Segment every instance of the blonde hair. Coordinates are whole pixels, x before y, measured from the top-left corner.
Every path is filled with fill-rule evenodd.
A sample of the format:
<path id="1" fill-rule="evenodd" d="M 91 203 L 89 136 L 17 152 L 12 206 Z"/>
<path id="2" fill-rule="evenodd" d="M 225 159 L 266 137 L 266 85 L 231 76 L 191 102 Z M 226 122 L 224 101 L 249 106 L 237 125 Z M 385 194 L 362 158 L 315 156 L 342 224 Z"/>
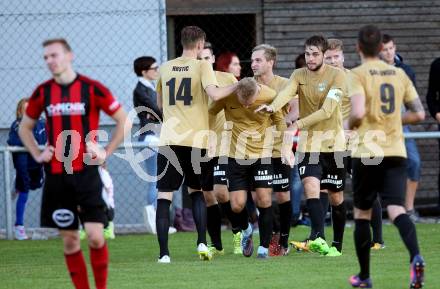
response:
<path id="1" fill-rule="evenodd" d="M 339 49 L 339 50 L 343 51 L 343 44 L 342 40 L 338 39 L 335 39 L 331 38 L 333 39 L 328 39 L 328 49 L 331 50 Z"/>
<path id="2" fill-rule="evenodd" d="M 253 48 L 252 52 L 258 51 L 260 50 L 264 50 L 264 54 L 267 61 L 271 61 L 272 59 L 275 63 L 277 56 L 277 50 L 275 47 L 268 44 L 261 44 Z"/>
<path id="3" fill-rule="evenodd" d="M 18 119 L 23 117 L 23 111 L 22 113 L 23 107 L 28 101 L 29 103 L 29 98 L 23 98 L 19 100 L 17 104 L 16 111 L 16 119 Z"/>
<path id="4" fill-rule="evenodd" d="M 248 77 L 241 79 L 238 84 L 236 92 L 237 96 L 243 99 L 243 100 L 247 100 L 253 96 L 254 96 L 257 90 L 257 83 L 255 79 L 251 77 Z"/>

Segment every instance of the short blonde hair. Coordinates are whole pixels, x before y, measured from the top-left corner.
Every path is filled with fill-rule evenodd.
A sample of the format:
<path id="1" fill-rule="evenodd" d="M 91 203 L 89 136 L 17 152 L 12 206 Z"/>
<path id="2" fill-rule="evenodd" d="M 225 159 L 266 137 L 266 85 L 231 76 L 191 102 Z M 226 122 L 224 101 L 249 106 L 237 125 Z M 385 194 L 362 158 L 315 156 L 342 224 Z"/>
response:
<path id="1" fill-rule="evenodd" d="M 261 44 L 253 48 L 252 52 L 258 51 L 260 50 L 264 50 L 264 54 L 267 61 L 271 61 L 272 59 L 275 63 L 277 56 L 277 50 L 275 47 L 268 44 Z"/>
<path id="2" fill-rule="evenodd" d="M 333 39 L 328 39 L 328 49 L 331 50 L 339 49 L 339 50 L 343 51 L 343 44 L 342 40 L 338 39 L 335 39 L 331 38 Z"/>
<path id="3" fill-rule="evenodd" d="M 250 77 L 247 77 L 240 80 L 237 87 L 236 93 L 238 97 L 244 99 L 242 100 L 247 100 L 254 96 L 256 92 L 258 87 L 257 82 L 254 78 Z"/>

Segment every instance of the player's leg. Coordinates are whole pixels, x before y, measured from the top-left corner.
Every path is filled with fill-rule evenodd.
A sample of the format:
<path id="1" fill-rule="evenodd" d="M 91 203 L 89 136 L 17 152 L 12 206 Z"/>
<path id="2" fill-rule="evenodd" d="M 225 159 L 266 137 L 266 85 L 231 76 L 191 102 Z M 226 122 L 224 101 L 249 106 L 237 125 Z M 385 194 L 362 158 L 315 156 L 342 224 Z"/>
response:
<path id="1" fill-rule="evenodd" d="M 156 214 L 156 226 L 157 234 L 160 250 L 158 262 L 161 263 L 170 263 L 170 255 L 168 247 L 168 234 L 170 223 L 170 215 L 169 211 L 172 200 L 173 192 L 179 188 L 183 180 L 183 171 L 176 150 L 176 146 L 163 146 L 159 148 L 157 160 L 157 174 L 158 178 L 156 183 L 158 191 L 157 207 Z"/>
<path id="2" fill-rule="evenodd" d="M 372 282 L 370 276 L 370 260 L 371 238 L 370 224 L 371 216 L 371 209 L 374 201 L 377 197 L 377 188 L 376 183 L 380 181 L 383 177 L 380 172 L 381 166 L 368 166 L 363 164 L 360 158 L 352 158 L 352 165 L 353 187 L 354 213 L 354 223 L 355 221 L 354 236 L 355 248 L 360 269 L 359 273 L 350 277 L 349 282 L 353 287 L 366 288 L 372 288 Z"/>
<path id="3" fill-rule="evenodd" d="M 249 163 L 243 160 L 238 160 L 233 158 L 229 158 L 227 168 L 228 187 L 231 207 L 231 223 L 233 227 L 233 230 L 240 230 L 242 234 L 241 247 L 243 255 L 249 258 L 253 253 L 252 226 L 250 225 L 248 212 L 246 206 L 248 191 L 251 185 L 249 175 L 251 172 Z"/>
<path id="4" fill-rule="evenodd" d="M 258 219 L 260 240 L 260 245 L 258 249 L 258 258 L 267 258 L 269 254 L 269 244 L 272 236 L 273 216 L 272 202 L 273 170 L 272 162 L 270 158 L 264 158 L 256 161 L 251 165 L 253 180 L 253 187 L 256 193 L 256 204 L 260 214 Z"/>
<path id="5" fill-rule="evenodd" d="M 379 196 L 373 203 L 372 212 L 371 225 L 373 237 L 372 249 L 377 250 L 385 248 L 382 231 L 382 207 Z"/>
<path id="6" fill-rule="evenodd" d="M 411 279 L 410 288 L 420 288 L 423 286 L 424 278 L 424 261 L 420 253 L 415 225 L 407 214 L 404 205 L 405 198 L 406 174 L 406 159 L 390 157 L 385 159 L 384 160 L 385 166 L 384 183 L 381 195 L 384 204 L 387 208 L 388 214 L 390 219 L 399 230 L 400 236 L 408 251 L 410 256 L 411 270 L 410 275 Z"/>
<path id="7" fill-rule="evenodd" d="M 211 239 L 211 244 L 209 248 L 213 254 L 220 255 L 224 253 L 222 245 L 221 236 L 221 214 L 220 207 L 217 201 L 214 191 L 214 167 L 217 163 L 218 158 L 212 158 L 206 165 L 207 166 L 203 169 L 207 171 L 202 174 L 201 185 L 206 204 L 207 218 L 207 230 L 209 235 Z"/>
<path id="8" fill-rule="evenodd" d="M 290 175 L 291 168 L 288 166 L 282 163 L 280 158 L 274 158 L 273 161 L 274 178 L 273 182 L 273 189 L 279 207 L 280 223 L 280 236 L 277 244 L 279 249 L 277 252 L 274 252 L 270 255 L 283 255 L 288 253 L 288 242 L 292 217 L 292 205 L 290 197 L 290 187 L 289 183 Z M 279 254 L 272 254 L 277 253 Z"/>
<path id="9" fill-rule="evenodd" d="M 77 210 L 77 205 L 73 193 L 72 187 L 67 187 L 63 177 L 48 173 L 44 184 L 41 207 L 41 227 L 58 228 L 63 242 L 63 249 L 66 265 L 72 282 L 76 288 L 90 288 L 88 280 L 87 269 L 84 257 L 80 247 L 80 243 L 78 230 L 79 226 Z M 62 194 L 59 193 L 62 189 Z"/>
<path id="10" fill-rule="evenodd" d="M 329 193 L 329 196 L 331 208 L 333 232 L 333 239 L 332 246 L 326 256 L 340 256 L 342 252 L 343 237 L 345 229 L 346 219 L 346 210 L 343 193 L 345 186 L 346 174 L 345 163 L 344 159 L 346 152 L 334 152 L 336 153 L 325 154 L 323 162 L 324 166 L 323 171 L 323 177 L 327 179 L 321 180 L 321 187 L 323 186 L 323 182 L 325 182 L 325 187 Z"/>

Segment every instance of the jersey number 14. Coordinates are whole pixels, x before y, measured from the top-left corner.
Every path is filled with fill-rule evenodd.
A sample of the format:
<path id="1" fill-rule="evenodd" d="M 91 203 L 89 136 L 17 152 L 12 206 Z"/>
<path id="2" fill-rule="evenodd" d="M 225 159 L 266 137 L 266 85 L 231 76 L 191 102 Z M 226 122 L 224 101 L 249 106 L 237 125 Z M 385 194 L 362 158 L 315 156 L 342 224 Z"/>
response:
<path id="1" fill-rule="evenodd" d="M 178 89 L 176 94 L 176 78 L 171 78 L 166 84 L 169 88 L 169 105 L 175 105 L 177 100 L 183 101 L 184 105 L 188 106 L 191 105 L 192 98 L 193 98 L 191 94 L 191 78 L 182 78 Z"/>

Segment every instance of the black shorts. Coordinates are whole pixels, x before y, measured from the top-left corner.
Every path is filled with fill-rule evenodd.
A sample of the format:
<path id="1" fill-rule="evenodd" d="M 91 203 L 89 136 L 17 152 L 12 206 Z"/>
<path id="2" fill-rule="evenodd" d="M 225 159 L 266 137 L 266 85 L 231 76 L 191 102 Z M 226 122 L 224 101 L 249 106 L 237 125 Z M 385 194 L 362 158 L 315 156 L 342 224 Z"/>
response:
<path id="1" fill-rule="evenodd" d="M 299 161 L 298 168 L 301 179 L 308 177 L 315 177 L 319 179 L 321 184 L 321 189 L 327 189 L 333 192 L 343 191 L 345 187 L 346 171 L 344 165 L 344 160 L 347 154 L 346 152 L 323 153 L 305 153 L 297 152 L 297 157 Z"/>
<path id="2" fill-rule="evenodd" d="M 159 192 L 172 192 L 178 190 L 182 184 L 182 182 L 188 187 L 197 190 L 202 190 L 202 180 L 205 174 L 209 174 L 207 167 L 209 166 L 209 159 L 205 159 L 206 153 L 206 149 L 195 148 L 191 147 L 171 145 L 172 146 L 163 146 L 159 147 L 157 159 L 157 182 L 156 186 Z"/>
<path id="3" fill-rule="evenodd" d="M 77 230 L 79 227 L 79 218 L 82 223 L 91 222 L 103 223 L 104 227 L 108 225 L 107 206 L 102 196 L 102 183 L 97 166 L 87 166 L 80 172 L 69 174 L 53 174 L 47 173 L 43 191 L 41 214 L 41 227 L 51 227 L 66 230 Z"/>
<path id="4" fill-rule="evenodd" d="M 272 188 L 273 182 L 273 169 L 270 158 L 248 160 L 229 158 L 228 162 L 226 175 L 228 180 L 228 189 L 230 192 L 234 191 L 243 190 L 247 191 L 254 190 L 260 188 Z"/>
<path id="5" fill-rule="evenodd" d="M 217 165 L 218 157 L 214 157 L 208 161 L 204 167 L 204 171 L 201 175 L 201 186 L 203 191 L 211 191 L 213 190 L 214 182 L 214 174 L 215 166 Z"/>
<path id="6" fill-rule="evenodd" d="M 379 193 L 384 207 L 391 205 L 398 205 L 403 206 L 405 201 L 407 175 L 406 158 L 400 157 L 385 157 L 380 164 L 370 165 L 366 165 L 367 162 L 372 160 L 368 159 L 352 158 L 352 175 L 354 206 L 362 210 L 367 210 L 371 208 Z"/>
<path id="7" fill-rule="evenodd" d="M 219 157 L 221 158 L 217 158 L 217 161 L 214 167 L 214 184 L 219 185 L 227 185 L 227 175 L 226 175 L 228 163 L 228 158 L 226 157 Z"/>
<path id="8" fill-rule="evenodd" d="M 290 190 L 289 181 L 290 179 L 291 167 L 283 163 L 282 162 L 281 158 L 272 158 L 273 172 L 273 191 L 276 192 L 286 192 Z"/>

